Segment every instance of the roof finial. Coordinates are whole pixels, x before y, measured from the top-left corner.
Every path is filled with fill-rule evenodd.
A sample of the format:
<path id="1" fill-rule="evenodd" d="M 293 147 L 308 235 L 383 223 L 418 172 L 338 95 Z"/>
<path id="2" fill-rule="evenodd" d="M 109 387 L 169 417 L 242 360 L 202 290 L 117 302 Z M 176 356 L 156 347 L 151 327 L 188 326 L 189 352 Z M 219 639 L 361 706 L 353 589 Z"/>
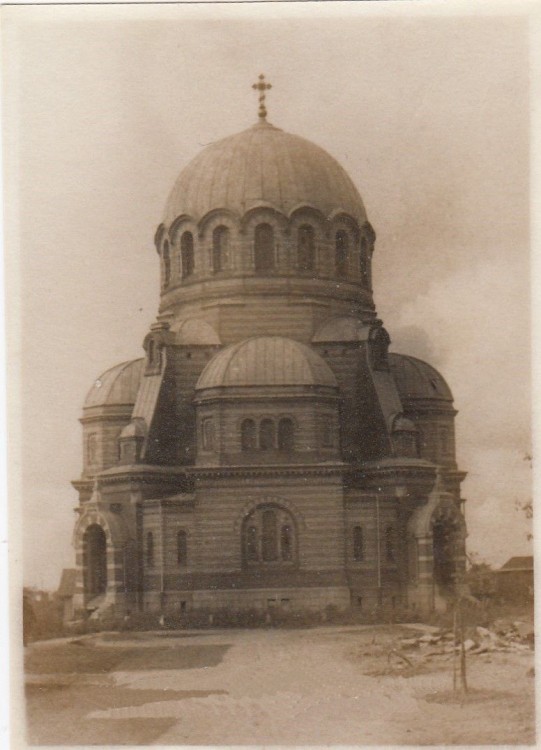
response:
<path id="1" fill-rule="evenodd" d="M 264 121 L 266 119 L 267 113 L 265 106 L 266 91 L 272 88 L 270 83 L 265 82 L 265 78 L 264 74 L 260 74 L 258 82 L 253 84 L 251 87 L 259 92 L 259 107 L 258 114 L 260 121 Z"/>

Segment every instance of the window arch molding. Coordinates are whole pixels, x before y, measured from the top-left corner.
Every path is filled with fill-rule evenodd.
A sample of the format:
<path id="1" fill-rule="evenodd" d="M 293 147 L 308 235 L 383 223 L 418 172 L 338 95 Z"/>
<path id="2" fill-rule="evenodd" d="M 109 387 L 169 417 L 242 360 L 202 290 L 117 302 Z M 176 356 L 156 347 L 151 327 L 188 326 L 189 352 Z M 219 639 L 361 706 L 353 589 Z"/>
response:
<path id="1" fill-rule="evenodd" d="M 268 223 L 273 227 L 275 235 L 275 239 L 280 242 L 289 234 L 290 227 L 288 218 L 283 214 L 270 205 L 265 204 L 256 206 L 247 211 L 241 219 L 239 227 L 241 233 L 247 235 L 247 237 L 252 237 L 256 226 L 263 223 Z"/>
<path id="2" fill-rule="evenodd" d="M 235 518 L 233 526 L 235 534 L 240 534 L 244 520 L 254 511 L 259 507 L 268 505 L 272 506 L 275 505 L 289 512 L 294 519 L 298 532 L 304 532 L 307 527 L 304 515 L 294 502 L 287 498 L 271 495 L 264 495 L 258 498 L 253 497 L 246 502 Z"/>
<path id="3" fill-rule="evenodd" d="M 211 210 L 201 219 L 197 225 L 198 238 L 202 240 L 211 236 L 213 229 L 221 225 L 225 226 L 233 233 L 238 231 L 240 222 L 240 218 L 233 210 L 222 208 L 217 208 Z"/>

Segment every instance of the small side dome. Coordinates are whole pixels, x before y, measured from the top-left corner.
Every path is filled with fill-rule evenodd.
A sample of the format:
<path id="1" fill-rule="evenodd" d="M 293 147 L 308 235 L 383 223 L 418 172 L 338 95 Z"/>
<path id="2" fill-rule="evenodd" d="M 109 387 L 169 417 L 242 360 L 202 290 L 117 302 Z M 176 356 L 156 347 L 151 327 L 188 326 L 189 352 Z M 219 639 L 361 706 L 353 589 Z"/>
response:
<path id="1" fill-rule="evenodd" d="M 122 363 L 106 371 L 96 379 L 86 397 L 83 408 L 106 406 L 134 404 L 136 399 L 145 364 L 145 358 L 135 360 Z"/>
<path id="2" fill-rule="evenodd" d="M 171 329 L 175 334 L 175 344 L 187 346 L 198 345 L 220 345 L 221 342 L 214 328 L 207 322 L 203 320 L 190 318 L 182 321 L 178 324 L 171 327 Z"/>
<path id="3" fill-rule="evenodd" d="M 132 419 L 130 423 L 124 427 L 120 434 L 119 439 L 137 438 L 145 438 L 147 434 L 147 429 L 144 418 L 137 417 Z"/>
<path id="4" fill-rule="evenodd" d="M 366 341 L 368 337 L 370 329 L 370 325 L 366 325 L 361 321 L 356 318 L 348 316 L 344 316 L 331 319 L 322 324 L 312 339 L 313 343 L 351 342 L 360 341 Z"/>
<path id="5" fill-rule="evenodd" d="M 453 398 L 451 391 L 445 380 L 437 370 L 425 362 L 414 357 L 395 353 L 389 353 L 388 358 L 390 368 L 402 400 L 431 399 L 452 402 Z"/>
<path id="6" fill-rule="evenodd" d="M 217 353 L 205 367 L 196 385 L 196 390 L 220 387 L 259 386 L 323 386 L 336 388 L 337 384 L 334 374 L 320 356 L 306 345 L 288 338 L 265 336 L 252 338 L 230 346 Z"/>

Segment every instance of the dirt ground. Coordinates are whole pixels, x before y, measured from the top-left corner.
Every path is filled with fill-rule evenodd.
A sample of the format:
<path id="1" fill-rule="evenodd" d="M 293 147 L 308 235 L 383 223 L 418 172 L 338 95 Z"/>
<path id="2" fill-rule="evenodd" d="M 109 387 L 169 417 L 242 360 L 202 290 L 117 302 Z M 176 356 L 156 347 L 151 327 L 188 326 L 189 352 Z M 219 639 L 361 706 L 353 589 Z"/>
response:
<path id="1" fill-rule="evenodd" d="M 429 656 L 429 649 L 407 654 L 411 665 L 398 656 L 400 638 L 414 634 L 414 626 L 347 626 L 306 629 L 225 630 L 126 634 L 114 633 L 30 644 L 25 653 L 28 742 L 35 745 L 326 745 L 495 745 L 531 745 L 535 744 L 533 651 L 481 654 L 467 658 L 469 692 L 465 697 L 452 692 L 452 654 Z"/>

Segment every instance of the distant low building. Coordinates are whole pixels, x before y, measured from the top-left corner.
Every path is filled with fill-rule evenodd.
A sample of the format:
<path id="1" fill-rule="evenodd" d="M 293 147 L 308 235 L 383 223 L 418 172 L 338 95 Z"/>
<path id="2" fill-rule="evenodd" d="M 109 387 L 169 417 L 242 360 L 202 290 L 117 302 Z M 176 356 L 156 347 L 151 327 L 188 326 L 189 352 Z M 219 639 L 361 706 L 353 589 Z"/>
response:
<path id="1" fill-rule="evenodd" d="M 497 572 L 497 586 L 499 595 L 507 601 L 530 601 L 533 599 L 534 585 L 534 575 L 533 556 L 518 556 L 510 558 Z"/>

